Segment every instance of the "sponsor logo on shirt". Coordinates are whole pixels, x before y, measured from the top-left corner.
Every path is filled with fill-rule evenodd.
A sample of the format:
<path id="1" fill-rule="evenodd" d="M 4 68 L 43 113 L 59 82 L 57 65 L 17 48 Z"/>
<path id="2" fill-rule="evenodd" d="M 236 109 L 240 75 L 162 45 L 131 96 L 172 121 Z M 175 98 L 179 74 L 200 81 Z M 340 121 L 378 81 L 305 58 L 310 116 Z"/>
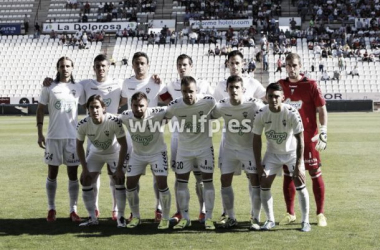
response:
<path id="1" fill-rule="evenodd" d="M 98 90 L 98 88 L 97 87 L 93 87 L 93 88 L 90 89 L 92 90 Z"/>
<path id="2" fill-rule="evenodd" d="M 145 146 L 149 145 L 149 144 L 152 140 L 153 139 L 153 135 L 145 136 L 138 135 L 136 134 L 131 136 L 132 140 L 138 143 L 142 143 Z"/>
<path id="3" fill-rule="evenodd" d="M 288 98 L 289 99 L 286 99 L 284 103 L 291 105 L 292 107 L 298 110 L 302 108 L 302 103 L 301 99 L 300 101 L 292 101 Z"/>
<path id="4" fill-rule="evenodd" d="M 101 142 L 97 140 L 93 142 L 93 144 L 96 148 L 100 148 L 104 150 L 108 148 L 110 148 L 108 147 L 112 144 L 112 140 L 110 139 L 104 142 Z"/>
<path id="5" fill-rule="evenodd" d="M 270 139 L 276 141 L 277 144 L 281 144 L 282 142 L 286 140 L 287 136 L 287 133 L 285 132 L 281 133 L 277 133 L 273 130 L 271 130 L 265 133 L 268 139 Z"/>

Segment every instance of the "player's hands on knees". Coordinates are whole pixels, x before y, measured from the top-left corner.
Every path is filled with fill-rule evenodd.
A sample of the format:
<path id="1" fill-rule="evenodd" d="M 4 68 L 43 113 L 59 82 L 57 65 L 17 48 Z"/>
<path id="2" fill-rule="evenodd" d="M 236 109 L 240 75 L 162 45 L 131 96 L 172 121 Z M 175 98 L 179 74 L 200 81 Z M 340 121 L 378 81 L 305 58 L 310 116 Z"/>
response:
<path id="1" fill-rule="evenodd" d="M 266 178 L 267 177 L 265 172 L 264 169 L 265 166 L 263 165 L 261 165 L 257 167 L 257 171 L 259 183 L 261 183 L 261 180 Z"/>
<path id="2" fill-rule="evenodd" d="M 45 137 L 43 135 L 39 135 L 38 138 L 38 143 L 39 147 L 45 149 Z"/>
<path id="3" fill-rule="evenodd" d="M 293 178 L 294 180 L 298 180 L 303 184 L 307 183 L 306 182 L 306 179 L 305 174 L 301 171 L 300 171 L 299 167 L 296 167 L 293 173 Z"/>
<path id="4" fill-rule="evenodd" d="M 43 82 L 43 86 L 45 87 L 49 87 L 53 81 L 53 79 L 52 78 L 46 77 Z"/>
<path id="5" fill-rule="evenodd" d="M 125 175 L 123 171 L 121 171 L 123 170 L 118 168 L 113 175 L 113 179 L 115 180 L 116 184 L 120 185 L 124 184 L 125 180 Z"/>
<path id="6" fill-rule="evenodd" d="M 160 75 L 154 74 L 153 73 L 152 78 L 156 84 L 161 84 L 162 82 L 160 77 L 158 76 Z"/>

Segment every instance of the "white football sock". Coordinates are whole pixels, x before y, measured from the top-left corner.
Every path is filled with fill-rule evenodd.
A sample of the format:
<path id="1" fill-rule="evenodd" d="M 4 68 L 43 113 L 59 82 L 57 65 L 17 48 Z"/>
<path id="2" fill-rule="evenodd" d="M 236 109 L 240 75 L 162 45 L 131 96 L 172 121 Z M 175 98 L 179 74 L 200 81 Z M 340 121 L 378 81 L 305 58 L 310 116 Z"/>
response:
<path id="1" fill-rule="evenodd" d="M 109 185 L 111 193 L 112 203 L 112 210 L 110 211 L 118 211 L 117 203 L 116 198 L 116 193 L 115 180 L 114 180 L 112 175 L 108 175 L 109 177 Z"/>
<path id="2" fill-rule="evenodd" d="M 95 183 L 92 183 L 92 185 L 95 195 L 95 209 L 98 210 L 99 210 L 99 204 L 98 206 L 99 197 L 100 181 L 100 175 L 98 175 Z"/>
<path id="3" fill-rule="evenodd" d="M 215 191 L 212 179 L 204 179 L 203 182 L 204 189 L 203 190 L 203 194 L 205 206 L 205 219 L 211 219 L 214 207 L 215 195 Z"/>
<path id="4" fill-rule="evenodd" d="M 153 186 L 156 199 L 156 210 L 162 210 L 162 208 L 160 202 L 159 195 L 159 191 L 156 180 L 154 174 L 153 177 Z"/>
<path id="5" fill-rule="evenodd" d="M 305 185 L 303 185 L 299 187 L 296 187 L 299 202 L 302 214 L 302 222 L 310 223 L 309 222 L 309 195 L 307 189 Z"/>
<path id="6" fill-rule="evenodd" d="M 168 220 L 170 215 L 171 196 L 171 194 L 169 188 L 167 188 L 163 190 L 159 190 L 160 202 L 162 205 L 162 216 L 163 218 Z"/>
<path id="7" fill-rule="evenodd" d="M 187 220 L 190 220 L 189 213 L 189 207 L 190 195 L 188 187 L 188 181 L 184 180 L 177 180 L 178 184 L 177 195 L 180 212 L 183 218 Z"/>
<path id="8" fill-rule="evenodd" d="M 222 201 L 225 211 L 229 218 L 234 219 L 235 219 L 234 208 L 234 194 L 232 186 L 228 186 L 230 187 L 222 187 L 221 190 Z"/>
<path id="9" fill-rule="evenodd" d="M 68 189 L 70 200 L 70 213 L 73 212 L 77 212 L 77 204 L 79 193 L 79 184 L 78 180 L 73 181 L 69 180 L 68 183 Z"/>
<path id="10" fill-rule="evenodd" d="M 139 197 L 138 193 L 137 188 L 131 190 L 127 189 L 127 198 L 132 214 L 133 217 L 136 218 L 140 218 L 139 207 Z"/>
<path id="11" fill-rule="evenodd" d="M 92 220 L 93 219 L 98 219 L 96 218 L 95 209 L 95 199 L 96 199 L 94 191 L 92 186 L 82 186 L 82 195 L 84 204 L 88 213 Z"/>
<path id="12" fill-rule="evenodd" d="M 252 216 L 252 218 L 254 218 L 260 221 L 261 204 L 260 191 L 260 186 L 251 186 L 250 184 L 251 188 L 251 193 L 250 191 L 251 197 L 251 211 L 253 211 Z"/>
<path id="13" fill-rule="evenodd" d="M 176 204 L 176 213 L 179 212 L 180 212 L 180 210 L 179 206 L 177 193 L 178 189 L 178 184 L 177 180 L 175 180 L 174 187 Z"/>
<path id="14" fill-rule="evenodd" d="M 202 180 L 201 172 L 195 172 L 194 175 L 196 182 L 195 186 L 196 192 L 198 199 L 200 209 L 200 213 L 205 213 L 206 208 L 205 210 L 204 197 L 203 195 L 204 191 L 204 186 Z"/>
<path id="15" fill-rule="evenodd" d="M 269 189 L 265 189 L 261 188 L 260 197 L 261 195 L 261 200 L 263 207 L 264 210 L 266 214 L 267 220 L 275 222 L 274 218 L 273 205 L 273 199 L 270 188 Z"/>
<path id="16" fill-rule="evenodd" d="M 47 177 L 46 184 L 46 189 L 48 201 L 48 210 L 55 209 L 55 198 L 57 187 L 57 181 L 56 179 L 52 180 L 48 178 Z"/>
<path id="17" fill-rule="evenodd" d="M 126 204 L 126 189 L 124 185 L 115 185 L 115 198 L 117 206 L 118 216 L 119 219 L 124 216 Z"/>

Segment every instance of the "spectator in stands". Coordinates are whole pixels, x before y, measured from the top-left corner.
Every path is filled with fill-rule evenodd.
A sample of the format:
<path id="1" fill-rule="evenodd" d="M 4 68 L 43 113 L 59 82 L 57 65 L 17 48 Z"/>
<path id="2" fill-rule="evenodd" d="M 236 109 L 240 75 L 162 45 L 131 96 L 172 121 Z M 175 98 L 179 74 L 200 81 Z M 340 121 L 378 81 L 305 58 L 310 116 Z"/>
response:
<path id="1" fill-rule="evenodd" d="M 277 70 L 275 71 L 277 74 L 278 70 L 281 74 L 282 72 L 282 61 L 280 56 L 277 61 Z"/>
<path id="2" fill-rule="evenodd" d="M 195 33 L 197 32 L 191 31 L 189 35 L 190 42 L 191 44 L 195 44 L 197 41 L 198 35 Z"/>
<path id="3" fill-rule="evenodd" d="M 124 28 L 122 32 L 122 37 L 128 37 L 128 33 L 129 35 L 127 28 Z"/>
<path id="4" fill-rule="evenodd" d="M 331 79 L 336 80 L 339 82 L 341 78 L 341 74 L 340 71 L 336 70 L 333 72 L 333 78 Z"/>
<path id="5" fill-rule="evenodd" d="M 338 59 L 338 63 L 339 71 L 341 71 L 345 70 L 346 67 L 344 57 L 343 59 L 343 54 L 341 54 Z"/>
<path id="6" fill-rule="evenodd" d="M 105 4 L 103 2 L 99 2 L 98 5 L 98 13 L 103 13 L 104 12 L 104 8 Z"/>
<path id="7" fill-rule="evenodd" d="M 81 20 L 83 23 L 87 23 L 88 21 L 88 16 L 85 14 L 83 14 Z"/>
<path id="8" fill-rule="evenodd" d="M 41 33 L 40 26 L 38 23 L 39 22 L 36 22 L 34 27 L 35 29 L 34 39 L 35 38 L 39 38 L 40 36 L 40 31 Z"/>
<path id="9" fill-rule="evenodd" d="M 113 17 L 111 13 L 112 12 L 108 12 L 106 16 L 106 22 L 112 22 Z"/>
<path id="10" fill-rule="evenodd" d="M 356 65 L 353 70 L 348 74 L 353 76 L 351 77 L 358 76 L 359 76 L 359 72 L 357 67 L 359 66 Z"/>
<path id="11" fill-rule="evenodd" d="M 53 30 L 52 30 L 49 35 L 50 37 L 50 39 L 54 39 L 57 38 L 57 33 Z"/>
<path id="12" fill-rule="evenodd" d="M 262 53 L 263 63 L 263 69 L 264 71 L 268 71 L 268 53 L 267 51 L 263 51 Z"/>
<path id="13" fill-rule="evenodd" d="M 155 38 L 153 34 L 151 33 L 148 38 L 148 43 L 146 44 L 150 45 L 149 44 L 153 45 L 155 42 Z"/>
<path id="14" fill-rule="evenodd" d="M 228 55 L 227 49 L 226 46 L 223 46 L 221 49 L 221 55 Z"/>
<path id="15" fill-rule="evenodd" d="M 319 72 L 324 72 L 324 62 L 322 58 L 323 57 L 320 57 L 319 62 Z"/>
<path id="16" fill-rule="evenodd" d="M 328 71 L 324 71 L 322 75 L 321 80 L 324 81 L 330 80 L 330 78 L 327 72 Z"/>
<path id="17" fill-rule="evenodd" d="M 97 42 L 101 41 L 99 42 L 102 42 L 104 41 L 104 37 L 102 33 L 103 32 L 97 32 L 95 37 L 95 41 Z"/>
<path id="18" fill-rule="evenodd" d="M 123 37 L 123 33 L 121 29 L 119 27 L 116 32 L 116 35 L 114 35 L 118 38 L 119 37 Z"/>
<path id="19" fill-rule="evenodd" d="M 88 1 L 87 0 L 84 6 L 84 14 L 90 14 L 91 7 Z"/>
<path id="20" fill-rule="evenodd" d="M 215 50 L 215 55 L 220 56 L 221 55 L 221 51 L 218 45 L 217 47 L 216 45 Z"/>
<path id="21" fill-rule="evenodd" d="M 29 18 L 27 14 L 25 14 L 24 20 L 24 24 L 25 34 L 27 34 L 29 30 Z"/>
<path id="22" fill-rule="evenodd" d="M 212 55 L 215 56 L 215 53 L 213 49 L 211 49 L 211 46 L 208 51 L 208 56 Z"/>
<path id="23" fill-rule="evenodd" d="M 254 72 L 256 68 L 256 64 L 253 58 L 252 57 L 248 65 L 248 73 L 253 72 Z"/>
<path id="24" fill-rule="evenodd" d="M 84 45 L 87 46 L 88 42 L 88 39 L 87 34 L 85 31 L 82 36 L 82 39 L 81 39 Z"/>

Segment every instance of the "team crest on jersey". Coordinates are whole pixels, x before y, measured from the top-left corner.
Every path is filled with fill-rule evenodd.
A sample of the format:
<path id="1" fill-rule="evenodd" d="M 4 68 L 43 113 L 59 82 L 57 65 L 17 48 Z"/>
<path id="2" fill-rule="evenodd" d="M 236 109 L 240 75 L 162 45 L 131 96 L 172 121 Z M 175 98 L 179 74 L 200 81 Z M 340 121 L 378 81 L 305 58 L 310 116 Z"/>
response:
<path id="1" fill-rule="evenodd" d="M 74 97 L 76 94 L 76 90 L 71 90 L 71 93 Z"/>
<path id="2" fill-rule="evenodd" d="M 286 127 L 286 121 L 285 118 L 282 122 L 283 126 Z"/>
<path id="3" fill-rule="evenodd" d="M 112 87 L 111 86 L 107 88 L 108 92 L 111 92 L 112 91 Z"/>
<path id="4" fill-rule="evenodd" d="M 111 98 L 108 98 L 103 100 L 105 104 L 106 107 L 109 107 L 112 101 Z"/>
<path id="5" fill-rule="evenodd" d="M 247 118 L 248 112 L 243 112 L 244 119 L 245 118 Z"/>
<path id="6" fill-rule="evenodd" d="M 151 90 L 150 88 L 146 88 L 146 93 L 149 94 Z"/>
<path id="7" fill-rule="evenodd" d="M 106 134 L 104 135 L 109 136 L 109 131 L 107 130 L 103 132 Z"/>
<path id="8" fill-rule="evenodd" d="M 202 116 L 203 116 L 204 112 L 203 111 L 199 111 L 199 115 Z"/>

